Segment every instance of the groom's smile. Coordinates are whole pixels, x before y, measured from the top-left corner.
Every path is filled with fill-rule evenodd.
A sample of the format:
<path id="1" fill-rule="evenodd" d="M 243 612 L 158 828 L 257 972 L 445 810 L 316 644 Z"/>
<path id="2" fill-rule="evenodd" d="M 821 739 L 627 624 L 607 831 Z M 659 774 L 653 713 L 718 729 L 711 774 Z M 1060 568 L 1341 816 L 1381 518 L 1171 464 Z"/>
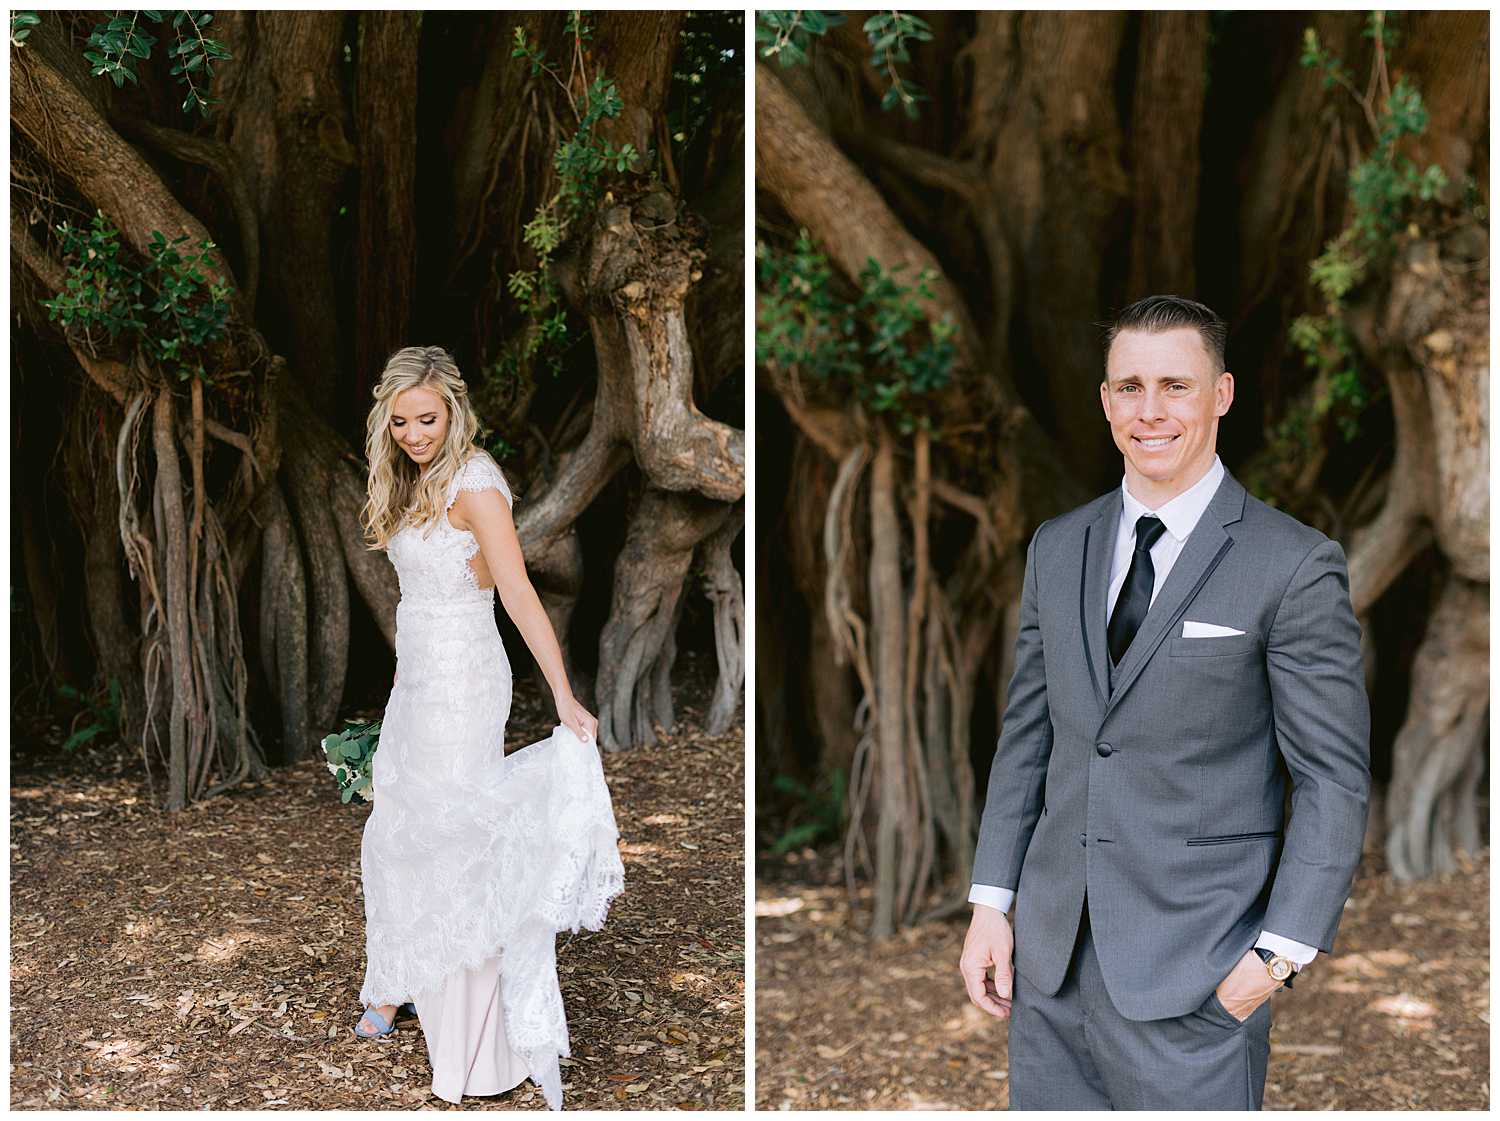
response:
<path id="1" fill-rule="evenodd" d="M 1226 412 L 1233 398 L 1233 376 L 1219 370 L 1196 329 L 1181 328 L 1163 331 L 1124 330 L 1112 341 L 1100 396 L 1115 444 L 1123 455 L 1128 489 L 1141 501 L 1155 507 L 1171 499 L 1202 477 L 1214 462 L 1218 419 Z"/>

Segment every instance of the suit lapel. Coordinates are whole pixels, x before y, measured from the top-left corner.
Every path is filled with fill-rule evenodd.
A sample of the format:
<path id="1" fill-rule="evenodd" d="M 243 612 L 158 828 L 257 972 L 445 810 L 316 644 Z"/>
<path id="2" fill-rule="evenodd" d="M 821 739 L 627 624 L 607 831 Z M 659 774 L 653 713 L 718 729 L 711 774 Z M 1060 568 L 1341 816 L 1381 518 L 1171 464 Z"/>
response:
<path id="1" fill-rule="evenodd" d="M 1122 501 L 1117 491 L 1104 501 L 1102 510 L 1086 530 L 1083 569 L 1080 582 L 1080 610 L 1081 627 L 1090 674 L 1102 705 L 1107 705 L 1109 694 L 1109 671 L 1107 637 L 1107 600 L 1111 563 L 1122 510 Z"/>
<path id="2" fill-rule="evenodd" d="M 1246 491 L 1227 472 L 1207 509 L 1190 535 L 1122 661 L 1114 673 L 1114 686 L 1107 703 L 1106 714 L 1115 707 L 1234 542 L 1224 528 L 1242 517 Z"/>

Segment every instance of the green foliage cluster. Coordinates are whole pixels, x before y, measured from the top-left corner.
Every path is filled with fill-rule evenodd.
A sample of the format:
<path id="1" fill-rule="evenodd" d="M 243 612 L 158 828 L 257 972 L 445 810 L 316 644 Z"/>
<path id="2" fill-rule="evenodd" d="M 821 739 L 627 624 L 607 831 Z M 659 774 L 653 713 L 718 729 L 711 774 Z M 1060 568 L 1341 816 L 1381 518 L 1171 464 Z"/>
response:
<path id="1" fill-rule="evenodd" d="M 92 339 L 94 331 L 102 331 L 112 344 L 124 338 L 144 348 L 147 359 L 185 380 L 192 377 L 213 385 L 202 359 L 207 348 L 225 336 L 230 309 L 230 286 L 209 280 L 205 270 L 211 265 L 214 242 L 200 241 L 197 253 L 183 247 L 187 234 L 169 241 L 160 231 L 153 231 L 148 260 L 139 265 L 120 240 L 119 231 L 98 211 L 84 230 L 65 223 L 57 228 L 67 266 L 63 291 L 42 303 L 53 320 Z"/>
<path id="2" fill-rule="evenodd" d="M 1344 62 L 1321 45 L 1316 29 L 1309 27 L 1304 30 L 1303 50 L 1300 60 L 1302 67 L 1321 71 L 1324 89 L 1330 89 L 1336 84 L 1342 85 L 1353 91 L 1353 74 Z"/>
<path id="3" fill-rule="evenodd" d="M 190 114 L 195 110 L 206 117 L 210 106 L 217 103 L 207 97 L 205 92 L 212 77 L 214 61 L 233 58 L 222 42 L 204 35 L 204 29 L 213 21 L 212 13 L 205 11 L 145 11 L 117 12 L 94 26 L 83 54 L 94 77 L 108 76 L 119 89 L 128 81 L 137 85 L 136 59 L 148 59 L 159 38 L 146 30 L 142 20 L 158 25 L 169 22 L 176 41 L 165 53 L 175 61 L 169 72 L 188 90 L 181 111 Z M 11 15 L 11 44 L 22 48 L 32 29 L 42 22 L 36 11 L 13 11 Z"/>
<path id="4" fill-rule="evenodd" d="M 18 48 L 23 46 L 32 29 L 40 24 L 40 18 L 35 11 L 13 11 L 11 17 L 11 45 Z"/>
<path id="5" fill-rule="evenodd" d="M 837 12 L 760 10 L 756 14 L 756 40 L 761 58 L 777 60 L 783 67 L 807 63 L 811 45 L 815 37 L 821 37 L 833 28 L 846 22 L 846 17 Z"/>
<path id="6" fill-rule="evenodd" d="M 627 172 L 641 156 L 630 143 L 615 146 L 596 132 L 601 122 L 619 117 L 624 105 L 615 82 L 599 72 L 585 87 L 581 102 L 574 98 L 568 82 L 540 45 L 530 41 L 522 27 L 515 27 L 512 57 L 526 59 L 534 76 L 549 75 L 563 88 L 577 120 L 577 128 L 555 150 L 553 165 L 558 177 L 558 190 L 523 227 L 523 241 L 535 255 L 534 267 L 510 272 L 505 285 L 525 320 L 519 344 L 508 348 L 483 370 L 488 395 L 502 397 L 539 363 L 553 377 L 559 376 L 568 339 L 567 313 L 551 269 L 555 253 L 567 238 L 573 222 L 596 207 L 608 176 Z M 578 56 L 593 34 L 581 12 L 571 12 L 566 28 Z M 499 458 L 512 453 L 513 445 L 497 438 L 487 446 Z"/>
<path id="7" fill-rule="evenodd" d="M 72 752 L 101 734 L 116 736 L 120 734 L 122 719 L 122 690 L 120 681 L 112 676 L 99 695 L 91 697 L 68 685 L 61 686 L 58 691 L 63 698 L 82 706 L 83 711 L 80 715 L 84 725 L 79 726 L 79 720 L 75 720 L 71 733 L 61 746 L 63 751 Z"/>
<path id="8" fill-rule="evenodd" d="M 327 766 L 339 786 L 341 802 L 347 804 L 356 796 L 367 802 L 374 801 L 373 778 L 373 759 L 378 746 L 382 725 L 381 719 L 369 722 L 347 721 L 345 728 L 324 738 L 321 743 Z"/>
<path id="9" fill-rule="evenodd" d="M 1399 149 L 1403 138 L 1424 135 L 1429 116 L 1419 91 L 1405 76 L 1396 81 L 1383 105 L 1373 112 L 1374 146 L 1350 172 L 1348 186 L 1352 215 L 1350 222 L 1310 265 L 1309 277 L 1326 306 L 1322 314 L 1301 316 L 1290 326 L 1290 342 L 1316 376 L 1319 389 L 1311 403 L 1311 414 L 1287 416 L 1276 435 L 1279 439 L 1305 445 L 1314 427 L 1331 412 L 1346 442 L 1358 435 L 1360 415 L 1371 399 L 1354 342 L 1344 322 L 1347 299 L 1367 277 L 1372 266 L 1389 258 L 1397 234 L 1410 222 L 1418 205 L 1435 199 L 1448 182 L 1440 166 L 1419 167 Z M 1349 67 L 1321 44 L 1314 28 L 1305 30 L 1301 65 L 1321 72 L 1325 88 L 1341 86 L 1363 103 L 1366 98 L 1355 88 Z M 1383 50 L 1396 43 L 1396 34 L 1382 11 L 1371 13 L 1363 33 Z"/>
<path id="10" fill-rule="evenodd" d="M 636 161 L 640 154 L 628 143 L 616 147 L 594 131 L 602 120 L 617 118 L 624 107 L 616 84 L 600 71 L 588 85 L 579 106 L 557 66 L 550 62 L 540 46 L 529 41 L 523 28 L 516 27 L 512 56 L 529 61 L 533 77 L 548 73 L 566 91 L 578 123 L 574 133 L 561 144 L 554 155 L 554 166 L 559 178 L 559 190 L 546 207 L 556 211 L 564 224 L 588 210 L 601 193 L 601 182 L 608 173 L 625 173 Z M 569 15 L 568 31 L 579 49 L 591 36 L 591 29 L 581 19 L 582 13 L 574 12 Z"/>
<path id="11" fill-rule="evenodd" d="M 788 251 L 780 251 L 762 241 L 756 245 L 759 301 L 756 353 L 758 363 L 826 387 L 838 397 L 854 396 L 871 412 L 889 417 L 903 434 L 929 424 L 930 396 L 950 383 L 957 357 L 956 328 L 948 319 L 933 324 L 919 301 L 932 298 L 930 272 L 922 271 L 910 286 L 870 258 L 858 277 L 858 293 L 850 299 L 839 291 L 831 264 L 804 229 Z"/>
<path id="12" fill-rule="evenodd" d="M 789 776 L 777 775 L 773 780 L 774 790 L 794 801 L 789 825 L 770 847 L 771 855 L 782 855 L 791 850 L 836 839 L 841 835 L 847 794 L 846 779 L 841 769 L 836 769 L 815 789 Z"/>
<path id="13" fill-rule="evenodd" d="M 108 76 L 118 88 L 128 81 L 138 83 L 135 59 L 149 59 L 158 38 L 147 31 L 143 21 L 159 25 L 169 23 L 176 41 L 166 52 L 167 57 L 175 60 L 170 72 L 188 92 L 181 109 L 189 114 L 196 110 L 205 117 L 214 102 L 204 93 L 213 74 L 213 61 L 232 57 L 222 43 L 205 35 L 204 30 L 213 21 L 212 13 L 205 11 L 142 11 L 117 12 L 94 26 L 84 53 L 94 76 Z"/>
<path id="14" fill-rule="evenodd" d="M 887 110 L 899 105 L 910 119 L 918 117 L 918 103 L 929 99 L 925 93 L 897 70 L 897 65 L 910 62 L 909 44 L 915 41 L 930 41 L 933 37 L 929 23 L 909 12 L 883 11 L 868 17 L 862 27 L 872 50 L 871 65 L 887 75 L 889 85 L 881 101 L 881 108 Z M 783 67 L 806 63 L 812 41 L 847 21 L 841 13 L 827 11 L 758 11 L 757 15 L 756 38 L 761 58 L 778 60 Z"/>
<path id="15" fill-rule="evenodd" d="M 892 11 L 877 13 L 866 20 L 863 28 L 869 39 L 873 53 L 871 65 L 886 72 L 890 84 L 882 99 L 882 108 L 887 110 L 899 104 L 909 119 L 918 118 L 917 102 L 929 99 L 927 95 L 911 81 L 903 78 L 896 68 L 898 64 L 910 62 L 908 44 L 913 41 L 930 41 L 933 37 L 929 25 L 915 14 Z"/>

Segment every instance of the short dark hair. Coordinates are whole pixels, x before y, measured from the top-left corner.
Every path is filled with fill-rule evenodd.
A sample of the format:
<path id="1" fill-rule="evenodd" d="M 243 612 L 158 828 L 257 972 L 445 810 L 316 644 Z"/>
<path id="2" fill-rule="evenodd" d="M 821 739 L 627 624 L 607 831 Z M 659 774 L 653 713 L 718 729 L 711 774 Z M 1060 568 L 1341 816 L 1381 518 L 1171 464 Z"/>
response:
<path id="1" fill-rule="evenodd" d="M 1127 330 L 1139 330 L 1153 333 L 1182 328 L 1189 328 L 1197 330 L 1210 357 L 1215 365 L 1215 373 L 1221 373 L 1226 369 L 1225 352 L 1227 337 L 1227 325 L 1214 311 L 1202 303 L 1172 295 L 1152 295 L 1136 301 L 1118 313 L 1106 329 L 1104 340 L 1104 353 L 1106 361 L 1113 342 L 1120 333 Z"/>

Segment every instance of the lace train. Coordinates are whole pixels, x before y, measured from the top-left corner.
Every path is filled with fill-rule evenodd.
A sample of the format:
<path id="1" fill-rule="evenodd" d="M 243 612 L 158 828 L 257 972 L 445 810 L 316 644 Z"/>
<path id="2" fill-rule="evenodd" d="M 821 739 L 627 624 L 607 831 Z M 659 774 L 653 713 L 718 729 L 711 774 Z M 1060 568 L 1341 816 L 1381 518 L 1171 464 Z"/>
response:
<path id="1" fill-rule="evenodd" d="M 501 815 L 490 819 L 490 834 L 473 845 L 473 816 L 464 814 L 438 821 L 438 830 L 453 846 L 468 843 L 475 860 L 463 863 L 476 879 L 467 906 L 454 907 L 450 894 L 454 880 L 446 865 L 453 854 L 444 846 L 433 847 L 432 877 L 413 893 L 409 875 L 383 876 L 379 871 L 392 835 L 377 827 L 377 816 L 386 809 L 377 777 L 375 809 L 366 830 L 363 856 L 366 871 L 368 967 L 360 998 L 365 1005 L 398 1004 L 439 985 L 453 970 L 478 968 L 486 959 L 500 957 L 502 997 L 510 1044 L 523 1057 L 552 1109 L 561 1108 L 560 1057 L 571 1054 L 556 966 L 555 939 L 558 932 L 601 928 L 611 900 L 623 889 L 623 869 L 616 844 L 617 835 L 596 748 L 559 725 L 549 738 L 507 756 L 485 788 L 484 802 Z M 396 912 L 399 896 L 416 909 Z"/>

